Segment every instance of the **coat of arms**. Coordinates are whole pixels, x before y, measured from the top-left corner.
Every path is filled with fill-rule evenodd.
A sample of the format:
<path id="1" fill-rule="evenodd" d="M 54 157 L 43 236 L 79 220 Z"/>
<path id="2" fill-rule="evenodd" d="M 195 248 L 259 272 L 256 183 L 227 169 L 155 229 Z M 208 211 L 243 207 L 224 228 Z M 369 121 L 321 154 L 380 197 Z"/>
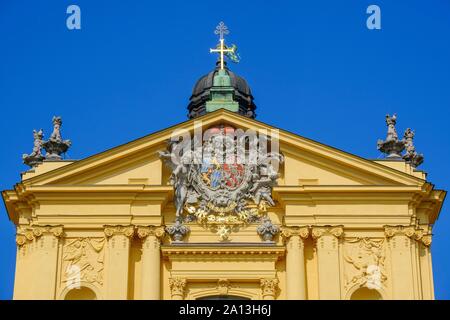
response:
<path id="1" fill-rule="evenodd" d="M 279 174 L 275 168 L 284 159 L 278 152 L 261 152 L 267 148 L 261 148 L 261 139 L 237 134 L 236 128 L 221 126 L 209 129 L 201 145 L 194 140 L 186 145 L 186 141 L 182 142 L 170 142 L 167 151 L 159 153 L 172 170 L 171 181 L 174 187 L 174 201 L 176 209 L 177 221 L 196 221 L 202 224 L 215 227 L 219 234 L 224 233 L 230 226 L 259 221 L 267 206 L 275 205 L 271 193 Z"/>

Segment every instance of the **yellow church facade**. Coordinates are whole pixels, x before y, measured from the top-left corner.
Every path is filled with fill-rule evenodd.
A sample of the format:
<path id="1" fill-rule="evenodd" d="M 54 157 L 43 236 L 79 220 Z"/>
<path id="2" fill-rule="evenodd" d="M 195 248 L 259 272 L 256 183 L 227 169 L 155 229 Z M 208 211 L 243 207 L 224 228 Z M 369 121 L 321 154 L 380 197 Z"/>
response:
<path id="1" fill-rule="evenodd" d="M 414 131 L 407 129 L 402 140 L 396 132 L 396 115 L 386 117 L 387 138 L 378 142 L 378 149 L 388 156 L 383 160 L 368 160 L 257 121 L 252 93 L 246 81 L 228 69 L 225 58 L 238 62 L 236 47 L 225 45 L 226 26 L 222 23 L 216 28 L 220 43 L 211 52 L 220 54 L 215 70 L 197 80 L 188 107 L 190 120 L 81 160 L 63 160 L 62 156 L 72 144 L 61 137 L 61 117 L 53 117 L 53 132 L 46 142 L 42 130 L 34 132 L 33 152 L 23 155 L 23 162 L 31 167 L 11 190 L 2 191 L 2 195 L 10 220 L 16 227 L 17 256 L 13 299 L 36 299 L 63 300 L 86 299 L 194 300 L 199 299 L 325 300 L 374 299 L 434 299 L 433 276 L 431 256 L 432 228 L 438 218 L 446 193 L 427 181 L 425 173 L 417 169 L 424 159 L 413 146 Z"/>
<path id="2" fill-rule="evenodd" d="M 272 190 L 275 206 L 267 208 L 267 214 L 280 231 L 269 244 L 263 241 L 256 231 L 259 223 L 248 223 L 231 232 L 227 241 L 222 241 L 217 232 L 195 221 L 185 223 L 190 230 L 185 239 L 179 243 L 170 239 L 166 228 L 175 220 L 174 189 L 169 181 L 171 173 L 157 153 L 164 149 L 173 130 L 178 129 L 194 132 L 196 123 L 200 122 L 204 128 L 225 124 L 233 127 L 258 131 L 275 129 L 265 124 L 232 112 L 222 109 L 79 161 L 45 161 L 23 174 L 22 179 L 13 189 L 2 193 L 11 220 L 17 227 L 17 254 L 14 299 L 196 299 L 212 297 L 235 297 L 250 299 L 434 299 L 433 276 L 430 249 L 433 225 L 439 213 L 446 192 L 435 189 L 422 172 L 401 161 L 382 160 L 370 161 L 284 131 L 279 130 L 279 149 L 284 158 L 277 184 Z M 74 287 L 69 270 L 77 267 L 78 284 Z M 376 272 L 375 283 L 368 285 Z"/>

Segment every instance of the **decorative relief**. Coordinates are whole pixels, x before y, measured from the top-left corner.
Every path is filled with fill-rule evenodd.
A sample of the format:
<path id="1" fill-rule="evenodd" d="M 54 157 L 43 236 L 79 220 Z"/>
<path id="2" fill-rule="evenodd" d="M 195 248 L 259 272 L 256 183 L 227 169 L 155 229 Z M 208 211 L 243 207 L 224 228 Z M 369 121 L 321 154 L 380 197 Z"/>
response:
<path id="1" fill-rule="evenodd" d="M 275 297 L 277 293 L 278 289 L 279 280 L 276 278 L 262 278 L 260 281 L 261 291 L 262 289 L 262 295 L 263 297 L 268 296 Z"/>
<path id="2" fill-rule="evenodd" d="M 185 292 L 187 280 L 183 278 L 175 277 L 169 279 L 169 285 L 171 292 L 172 296 L 176 296 L 183 297 Z"/>
<path id="3" fill-rule="evenodd" d="M 104 250 L 105 238 L 78 238 L 76 239 L 67 240 L 67 242 L 63 248 L 63 271 L 62 282 L 68 285 L 73 285 L 81 281 L 85 281 L 93 284 L 96 283 L 102 286 L 103 282 L 104 256 Z"/>
<path id="4" fill-rule="evenodd" d="M 231 288 L 231 284 L 228 279 L 219 279 L 217 283 L 217 290 L 220 296 L 221 295 L 228 295 L 229 289 Z"/>
<path id="5" fill-rule="evenodd" d="M 387 279 L 385 269 L 385 239 L 355 238 L 357 239 L 345 239 L 344 259 L 348 264 L 346 268 L 345 279 L 346 289 L 356 284 L 367 287 L 370 289 L 380 289 L 382 285 Z"/>
<path id="6" fill-rule="evenodd" d="M 22 228 L 18 228 L 16 236 L 16 242 L 18 246 L 22 246 L 29 242 L 39 239 L 43 234 L 53 235 L 54 237 L 59 238 L 63 236 L 63 226 L 32 226 L 30 227 Z"/>
<path id="7" fill-rule="evenodd" d="M 432 241 L 432 236 L 431 234 L 427 234 L 423 229 L 416 228 L 413 226 L 385 226 L 385 235 L 387 238 L 391 238 L 397 235 L 403 235 L 409 238 L 420 242 L 426 246 L 430 246 Z"/>

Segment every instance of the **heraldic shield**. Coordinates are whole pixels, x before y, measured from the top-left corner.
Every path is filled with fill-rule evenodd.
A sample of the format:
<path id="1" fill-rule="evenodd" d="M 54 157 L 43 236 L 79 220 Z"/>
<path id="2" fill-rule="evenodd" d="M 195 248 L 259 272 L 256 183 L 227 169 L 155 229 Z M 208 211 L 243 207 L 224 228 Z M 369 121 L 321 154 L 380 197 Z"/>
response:
<path id="1" fill-rule="evenodd" d="M 201 224 L 213 226 L 236 225 L 260 221 L 267 207 L 275 205 L 272 196 L 272 188 L 276 185 L 279 164 L 283 162 L 283 156 L 274 150 L 267 151 L 269 138 L 260 134 L 249 133 L 229 126 L 219 126 L 208 129 L 203 136 L 203 143 L 199 143 L 198 138 L 189 140 L 185 138 L 180 142 L 170 140 L 167 152 L 160 152 L 160 156 L 172 170 L 170 181 L 174 187 L 174 201 L 176 209 L 177 221 L 196 221 Z"/>

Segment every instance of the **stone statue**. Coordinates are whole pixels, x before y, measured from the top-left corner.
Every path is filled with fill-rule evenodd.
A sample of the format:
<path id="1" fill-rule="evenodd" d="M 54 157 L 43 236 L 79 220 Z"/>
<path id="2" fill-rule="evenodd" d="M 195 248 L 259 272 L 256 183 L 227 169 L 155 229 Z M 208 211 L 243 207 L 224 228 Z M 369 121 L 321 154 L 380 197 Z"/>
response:
<path id="1" fill-rule="evenodd" d="M 404 150 L 405 146 L 404 142 L 399 140 L 398 137 L 397 132 L 395 127 L 397 118 L 396 113 L 392 117 L 388 114 L 386 116 L 386 123 L 388 127 L 386 141 L 378 140 L 377 145 L 378 150 L 386 154 L 388 159 L 395 160 L 402 160 L 401 152 Z"/>
<path id="2" fill-rule="evenodd" d="M 170 142 L 169 147 L 170 152 L 166 151 L 162 152 L 158 152 L 160 156 L 168 166 L 172 169 L 172 173 L 170 177 L 170 182 L 174 187 L 174 202 L 176 209 L 176 215 L 177 219 L 181 216 L 188 194 L 188 186 L 190 182 L 191 178 L 191 153 L 183 154 L 178 158 L 178 163 L 174 163 L 172 160 L 172 154 L 175 150 L 177 143 Z"/>
<path id="3" fill-rule="evenodd" d="M 60 132 L 62 123 L 62 119 L 58 116 L 54 116 L 52 120 L 53 124 L 53 131 L 48 141 L 43 142 L 43 146 L 47 153 L 46 159 L 51 160 L 62 160 L 61 154 L 65 153 L 71 145 L 71 140 L 63 140 Z"/>
<path id="4" fill-rule="evenodd" d="M 39 131 L 33 130 L 34 144 L 32 151 L 33 152 L 28 155 L 29 154 L 23 154 L 22 159 L 23 159 L 23 163 L 31 167 L 33 167 L 42 162 L 45 158 L 42 154 L 43 136 L 43 131 L 41 128 Z"/>
<path id="5" fill-rule="evenodd" d="M 253 173 L 252 178 L 253 186 L 249 189 L 249 193 L 254 195 L 252 197 L 254 201 L 261 209 L 265 210 L 266 204 L 268 204 L 271 206 L 276 206 L 272 198 L 272 188 L 276 185 L 276 181 L 280 175 L 274 171 L 269 162 L 273 159 L 277 159 L 277 161 L 282 162 L 284 158 L 278 154 L 274 154 L 270 153 L 258 161 L 258 167 L 256 170 L 260 169 L 258 174 Z"/>
<path id="6" fill-rule="evenodd" d="M 397 118 L 396 114 L 393 114 L 393 116 L 391 118 L 388 113 L 386 116 L 386 123 L 388 127 L 387 136 L 386 141 L 389 141 L 394 140 L 394 141 L 398 140 L 398 135 L 395 127 Z"/>
<path id="7" fill-rule="evenodd" d="M 407 128 L 404 134 L 404 138 L 403 140 L 405 144 L 406 152 L 406 153 L 403 157 L 403 158 L 406 162 L 411 164 L 411 166 L 416 167 L 423 163 L 424 158 L 423 154 L 419 154 L 415 151 L 415 147 L 413 143 L 413 139 L 415 134 L 415 132 L 409 128 Z"/>

